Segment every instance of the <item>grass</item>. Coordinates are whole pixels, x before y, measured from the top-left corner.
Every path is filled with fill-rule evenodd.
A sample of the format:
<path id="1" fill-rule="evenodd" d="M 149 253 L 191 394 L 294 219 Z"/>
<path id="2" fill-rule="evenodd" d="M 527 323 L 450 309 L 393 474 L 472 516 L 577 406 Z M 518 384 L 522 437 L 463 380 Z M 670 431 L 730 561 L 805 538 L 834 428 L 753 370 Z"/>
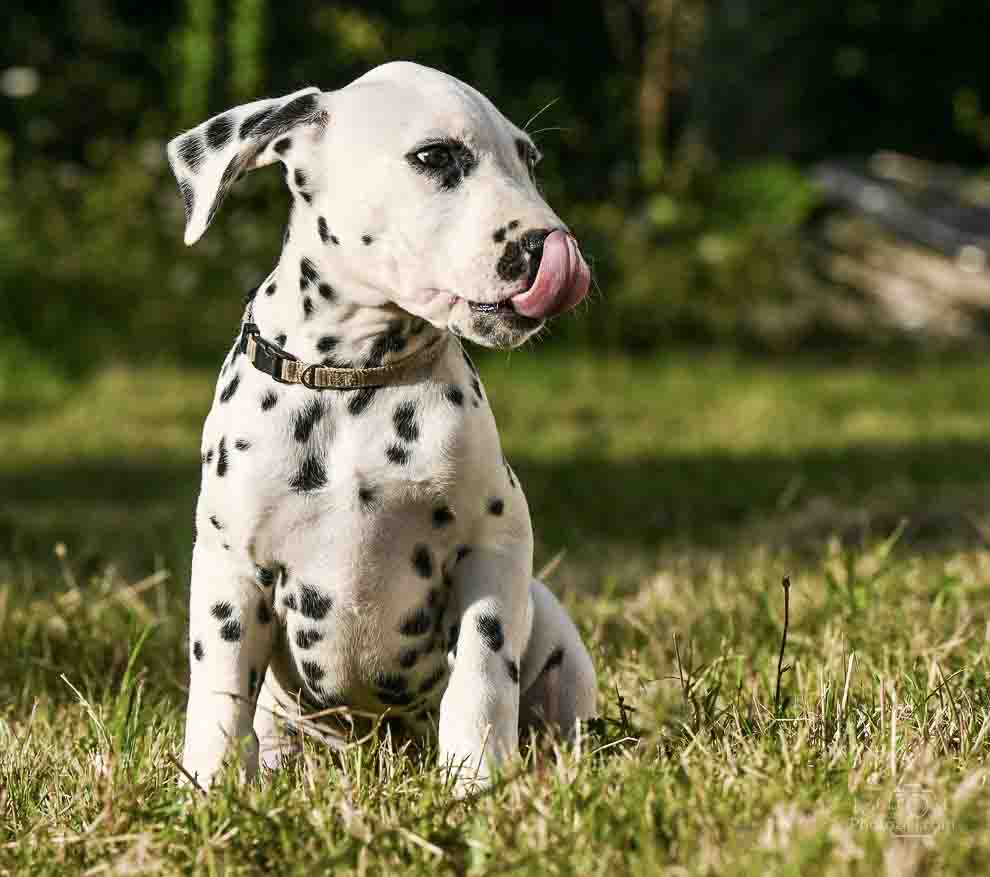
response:
<path id="1" fill-rule="evenodd" d="M 488 793 L 468 802 L 453 801 L 433 767 L 433 755 L 383 734 L 335 756 L 311 747 L 289 770 L 256 786 L 240 786 L 233 775 L 209 798 L 176 788 L 185 680 L 186 583 L 201 420 L 210 402 L 211 376 L 162 368 L 106 371 L 74 385 L 47 378 L 36 397 L 8 379 L 0 393 L 0 873 L 489 874 L 948 874 L 977 872 L 990 856 L 988 761 L 990 750 L 990 550 L 989 367 L 970 362 L 889 364 L 757 363 L 727 356 L 670 356 L 639 362 L 533 351 L 487 360 L 482 367 L 511 461 L 527 488 L 538 536 L 539 565 L 565 552 L 551 578 L 588 638 L 599 670 L 603 714 L 574 749 L 536 740 Z M 790 576 L 789 625 L 781 667 L 785 576 Z"/>

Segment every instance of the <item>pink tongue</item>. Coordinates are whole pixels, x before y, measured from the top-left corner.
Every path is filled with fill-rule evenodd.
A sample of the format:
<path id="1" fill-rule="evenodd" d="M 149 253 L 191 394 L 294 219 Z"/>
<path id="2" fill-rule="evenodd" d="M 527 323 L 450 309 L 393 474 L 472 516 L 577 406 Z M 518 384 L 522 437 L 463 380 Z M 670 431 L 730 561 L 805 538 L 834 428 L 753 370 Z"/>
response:
<path id="1" fill-rule="evenodd" d="M 542 256 L 537 275 L 530 289 L 513 297 L 511 301 L 516 312 L 528 317 L 539 319 L 556 315 L 578 304 L 587 292 L 590 281 L 590 272 L 573 238 L 565 232 L 556 229 L 545 239 Z"/>

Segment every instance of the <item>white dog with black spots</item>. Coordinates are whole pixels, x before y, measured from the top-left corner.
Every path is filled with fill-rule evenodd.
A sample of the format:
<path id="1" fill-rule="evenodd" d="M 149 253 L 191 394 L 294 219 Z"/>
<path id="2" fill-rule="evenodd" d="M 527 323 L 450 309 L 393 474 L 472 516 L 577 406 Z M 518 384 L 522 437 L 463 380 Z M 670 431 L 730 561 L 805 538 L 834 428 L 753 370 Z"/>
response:
<path id="1" fill-rule="evenodd" d="M 525 494 L 504 455 L 480 378 L 459 339 L 499 348 L 516 347 L 541 329 L 546 319 L 572 307 L 588 292 L 589 272 L 574 237 L 540 195 L 533 176 L 539 153 L 531 139 L 475 90 L 449 75 L 403 61 L 380 66 L 339 91 L 310 89 L 232 109 L 171 140 L 167 152 L 185 202 L 187 245 L 201 238 L 233 182 L 247 170 L 278 161 L 294 198 L 279 264 L 251 296 L 244 319 L 287 358 L 357 372 L 412 361 L 427 348 L 441 351 L 411 377 L 357 389 L 323 389 L 277 381 L 251 364 L 240 338 L 226 359 L 204 430 L 190 601 L 190 683 L 183 762 L 187 775 L 206 787 L 236 749 L 249 776 L 262 764 L 275 768 L 295 745 L 291 717 L 337 707 L 401 717 L 417 735 L 437 731 L 441 764 L 453 771 L 460 791 L 488 782 L 492 768 L 517 751 L 520 728 L 545 722 L 567 735 L 596 712 L 596 682 L 591 658 L 566 610 L 532 572 L 533 537 Z"/>

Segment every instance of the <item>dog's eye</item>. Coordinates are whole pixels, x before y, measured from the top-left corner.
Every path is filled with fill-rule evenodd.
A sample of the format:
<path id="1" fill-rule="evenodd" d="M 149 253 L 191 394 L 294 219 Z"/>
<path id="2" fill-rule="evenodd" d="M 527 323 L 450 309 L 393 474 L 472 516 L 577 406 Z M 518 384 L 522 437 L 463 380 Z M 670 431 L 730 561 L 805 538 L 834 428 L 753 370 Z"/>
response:
<path id="1" fill-rule="evenodd" d="M 448 167 L 454 162 L 454 158 L 449 147 L 442 145 L 436 145 L 417 151 L 415 154 L 416 161 L 425 167 L 432 169 L 443 169 Z"/>

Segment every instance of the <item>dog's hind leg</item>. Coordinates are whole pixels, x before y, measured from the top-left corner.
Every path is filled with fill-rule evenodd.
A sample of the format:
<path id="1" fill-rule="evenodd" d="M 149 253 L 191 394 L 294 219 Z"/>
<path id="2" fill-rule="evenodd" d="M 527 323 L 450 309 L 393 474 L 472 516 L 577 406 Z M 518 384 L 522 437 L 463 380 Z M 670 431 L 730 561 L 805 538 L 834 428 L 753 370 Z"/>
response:
<path id="1" fill-rule="evenodd" d="M 292 725 L 291 718 L 299 713 L 297 706 L 270 673 L 264 683 L 258 701 L 254 721 L 254 729 L 259 743 L 259 756 L 261 765 L 267 769 L 274 770 L 281 768 L 286 760 L 301 751 L 300 732 Z"/>
<path id="2" fill-rule="evenodd" d="M 521 663 L 520 727 L 524 730 L 531 726 L 549 726 L 557 729 L 567 738 L 572 737 L 577 720 L 591 719 L 596 713 L 596 683 L 593 663 L 576 627 L 564 608 L 550 590 L 540 580 L 532 579 L 531 594 L 533 606 L 533 621 L 529 642 Z"/>

